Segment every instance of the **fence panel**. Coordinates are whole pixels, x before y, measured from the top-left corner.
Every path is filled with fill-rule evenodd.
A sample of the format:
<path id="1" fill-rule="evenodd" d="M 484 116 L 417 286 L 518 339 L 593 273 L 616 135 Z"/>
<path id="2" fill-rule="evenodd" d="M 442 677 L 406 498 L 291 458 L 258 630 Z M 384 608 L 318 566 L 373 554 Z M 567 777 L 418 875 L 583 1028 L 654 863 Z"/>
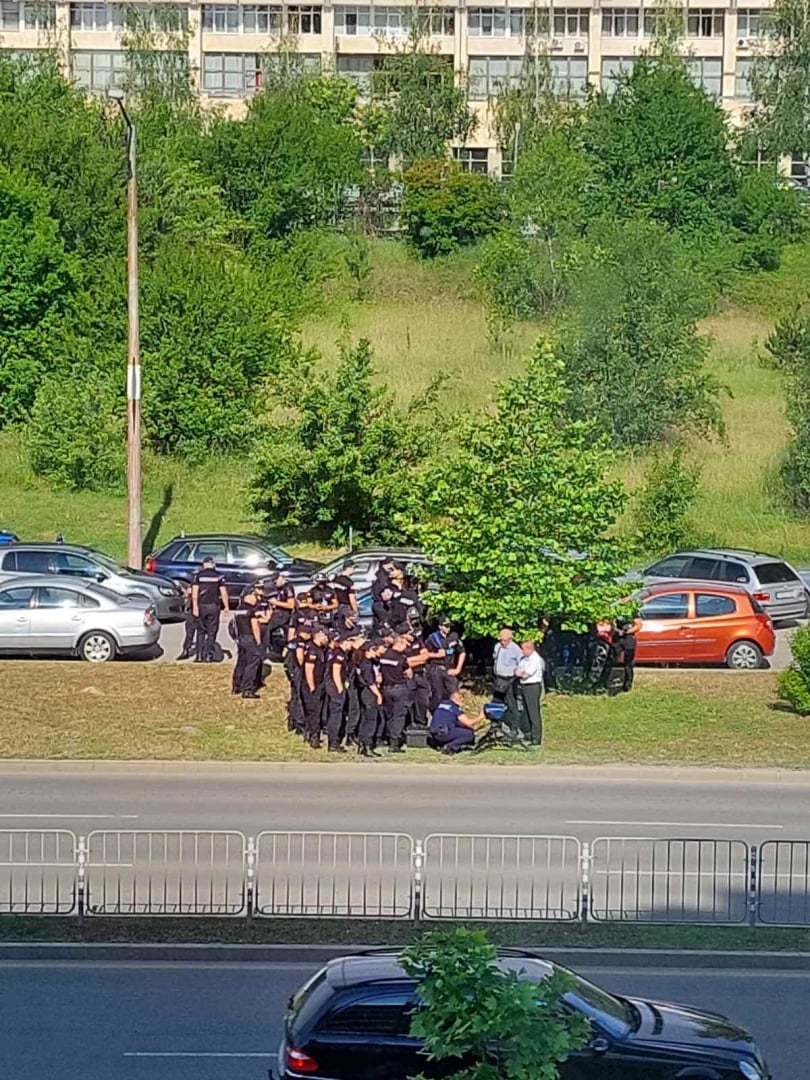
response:
<path id="1" fill-rule="evenodd" d="M 576 920 L 579 915 L 581 871 L 581 844 L 576 838 L 564 836 L 480 835 L 434 834 L 426 837 L 422 911 L 427 919 L 453 918 L 523 920 Z"/>
<path id="2" fill-rule="evenodd" d="M 10 829 L 0 831 L 0 912 L 4 913 L 60 915 L 73 913 L 76 906 L 76 835 L 69 830 L 34 830 Z"/>
<path id="3" fill-rule="evenodd" d="M 245 865 L 245 836 L 236 831 L 133 830 L 120 832 L 96 830 L 87 836 L 86 910 L 88 914 L 121 915 L 208 915 L 237 916 L 246 912 Z"/>
<path id="4" fill-rule="evenodd" d="M 410 836 L 398 833 L 362 833 L 265 831 L 256 838 L 255 909 L 257 915 L 272 916 L 380 917 L 407 918 L 413 911 L 413 867 L 414 841 Z"/>
<path id="5" fill-rule="evenodd" d="M 747 843 L 732 840 L 610 837 L 594 840 L 592 848 L 590 915 L 593 919 L 645 922 L 678 922 L 723 924 L 747 922 L 749 907 L 749 849 Z"/>
<path id="6" fill-rule="evenodd" d="M 765 841 L 759 848 L 758 869 L 757 915 L 760 922 L 775 925 L 810 925 L 810 841 L 778 841 Z"/>

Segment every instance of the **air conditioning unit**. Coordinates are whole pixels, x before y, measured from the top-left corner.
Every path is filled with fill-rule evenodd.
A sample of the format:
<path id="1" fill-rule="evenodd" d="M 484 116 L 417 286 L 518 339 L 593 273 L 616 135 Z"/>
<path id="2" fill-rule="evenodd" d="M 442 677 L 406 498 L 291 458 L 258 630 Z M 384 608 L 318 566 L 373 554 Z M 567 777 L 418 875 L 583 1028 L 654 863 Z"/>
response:
<path id="1" fill-rule="evenodd" d="M 563 42 L 557 39 L 553 39 L 551 42 L 551 48 L 559 50 L 563 48 Z"/>
<path id="2" fill-rule="evenodd" d="M 585 51 L 585 46 L 583 42 L 579 40 L 576 40 L 573 47 L 575 53 L 581 53 Z"/>
<path id="3" fill-rule="evenodd" d="M 745 39 L 738 39 L 737 45 L 739 50 L 747 50 L 749 47 L 749 42 Z"/>

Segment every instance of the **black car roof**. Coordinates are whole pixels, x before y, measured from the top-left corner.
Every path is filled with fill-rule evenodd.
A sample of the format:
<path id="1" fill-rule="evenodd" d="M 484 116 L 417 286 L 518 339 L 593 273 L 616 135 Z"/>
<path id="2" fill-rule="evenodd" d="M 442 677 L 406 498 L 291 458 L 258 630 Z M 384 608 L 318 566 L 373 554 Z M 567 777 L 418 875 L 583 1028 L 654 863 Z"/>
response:
<path id="1" fill-rule="evenodd" d="M 258 534 L 250 533 L 229 534 L 223 533 L 208 534 L 190 533 L 186 533 L 181 535 L 176 535 L 163 546 L 180 541 L 222 540 L 227 542 L 233 540 L 249 540 L 271 546 L 278 547 L 282 545 L 275 544 L 266 537 L 263 537 Z"/>
<path id="2" fill-rule="evenodd" d="M 365 548 L 357 549 L 335 556 L 329 562 L 334 562 L 345 559 L 351 560 L 361 558 L 390 556 L 391 557 L 425 557 L 423 551 L 418 548 L 377 547 L 373 548 Z"/>
<path id="3" fill-rule="evenodd" d="M 328 983 L 333 989 L 340 990 L 362 985 L 381 983 L 396 983 L 413 984 L 413 979 L 406 974 L 399 962 L 399 953 L 382 951 L 348 956 L 335 959 L 329 962 L 326 967 Z M 517 951 L 499 950 L 498 968 L 520 972 L 524 970 L 539 981 L 552 973 L 553 966 L 539 957 Z"/>
<path id="4" fill-rule="evenodd" d="M 26 549 L 30 548 L 40 550 L 67 551 L 95 554 L 104 554 L 95 549 L 87 546 L 53 541 L 49 542 L 40 541 L 28 542 L 22 542 L 18 541 L 4 546 L 2 550 L 6 551 L 14 549 Z"/>

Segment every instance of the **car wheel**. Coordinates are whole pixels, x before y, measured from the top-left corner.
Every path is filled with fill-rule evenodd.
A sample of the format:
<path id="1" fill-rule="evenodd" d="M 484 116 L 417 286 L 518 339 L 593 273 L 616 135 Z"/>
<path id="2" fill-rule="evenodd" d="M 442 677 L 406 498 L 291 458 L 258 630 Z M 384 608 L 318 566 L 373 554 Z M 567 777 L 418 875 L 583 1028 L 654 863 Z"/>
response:
<path id="1" fill-rule="evenodd" d="M 729 648 L 726 655 L 726 663 L 729 668 L 737 670 L 755 670 L 761 667 L 763 663 L 763 652 L 753 641 L 738 641 Z"/>
<path id="2" fill-rule="evenodd" d="M 104 631 L 93 631 L 83 637 L 78 648 L 80 658 L 86 661 L 96 663 L 107 662 L 114 659 L 117 651 L 114 639 Z"/>

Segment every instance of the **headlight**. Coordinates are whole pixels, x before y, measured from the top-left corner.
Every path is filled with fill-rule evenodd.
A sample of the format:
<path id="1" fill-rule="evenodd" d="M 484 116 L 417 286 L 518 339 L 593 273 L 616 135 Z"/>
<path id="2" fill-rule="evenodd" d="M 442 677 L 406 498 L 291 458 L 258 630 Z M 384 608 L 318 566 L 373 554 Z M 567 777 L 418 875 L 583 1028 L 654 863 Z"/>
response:
<path id="1" fill-rule="evenodd" d="M 754 1064 L 747 1061 L 740 1061 L 738 1064 L 739 1071 L 746 1080 L 763 1080 L 763 1075 L 759 1068 Z"/>
<path id="2" fill-rule="evenodd" d="M 159 586 L 159 591 L 163 596 L 168 597 L 173 597 L 177 595 L 177 591 L 173 588 L 169 586 Z"/>

